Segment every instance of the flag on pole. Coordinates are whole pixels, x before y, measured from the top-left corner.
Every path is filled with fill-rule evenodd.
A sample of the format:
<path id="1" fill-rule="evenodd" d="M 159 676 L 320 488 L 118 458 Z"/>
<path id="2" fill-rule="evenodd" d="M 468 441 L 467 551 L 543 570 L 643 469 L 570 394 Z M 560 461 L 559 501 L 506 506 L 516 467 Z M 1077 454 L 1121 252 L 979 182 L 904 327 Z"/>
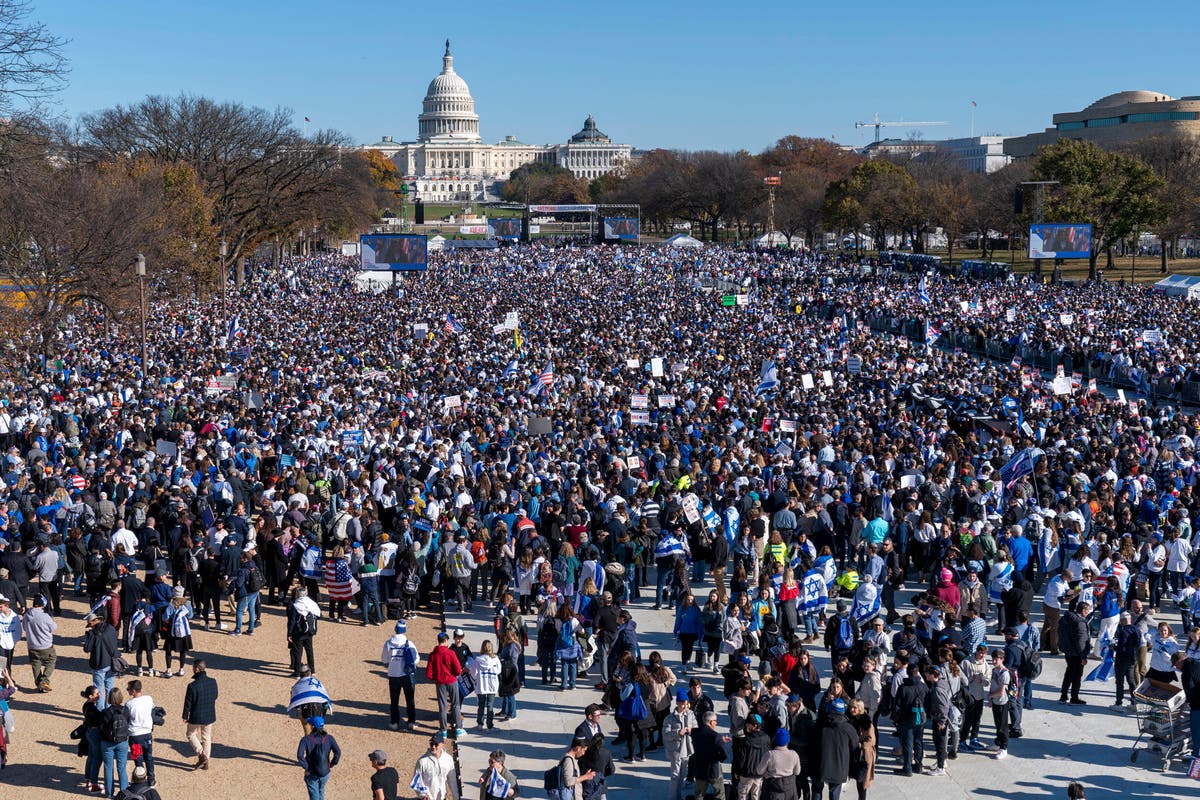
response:
<path id="1" fill-rule="evenodd" d="M 226 347 L 237 338 L 242 337 L 246 335 L 246 330 L 240 325 L 240 316 L 236 315 L 231 319 L 226 338 Z"/>
<path id="2" fill-rule="evenodd" d="M 976 101 L 972 100 L 971 103 L 973 107 L 977 107 L 977 105 Z"/>
<path id="3" fill-rule="evenodd" d="M 518 359 L 514 358 L 506 367 L 503 371 L 502 376 L 502 380 L 506 380 L 516 376 L 518 369 Z"/>
<path id="4" fill-rule="evenodd" d="M 919 298 L 922 302 L 927 304 L 931 303 L 931 298 L 928 292 L 927 285 L 927 275 L 923 275 L 920 280 L 918 286 L 918 294 Z"/>
<path id="5" fill-rule="evenodd" d="M 309 117 L 305 116 L 304 118 L 304 122 L 307 123 L 308 123 L 311 121 Z"/>
<path id="6" fill-rule="evenodd" d="M 1043 455 L 1043 451 L 1037 448 L 1029 447 L 1020 451 L 1007 463 L 1000 470 L 1001 482 L 1006 490 L 1011 489 L 1023 476 L 1033 474 L 1036 460 L 1039 456 Z"/>
<path id="7" fill-rule="evenodd" d="M 778 385 L 777 370 L 776 364 L 772 360 L 762 362 L 760 374 L 760 383 L 756 386 L 755 394 L 762 394 L 777 390 Z"/>
<path id="8" fill-rule="evenodd" d="M 940 329 L 931 322 L 927 320 L 926 323 L 926 344 L 930 346 L 934 345 L 940 337 L 942 335 Z"/>
<path id="9" fill-rule="evenodd" d="M 444 321 L 443 328 L 446 333 L 456 335 L 462 333 L 464 329 L 462 325 L 456 320 L 452 314 L 447 314 Z"/>
<path id="10" fill-rule="evenodd" d="M 546 367 L 535 379 L 526 393 L 530 395 L 537 396 L 552 387 L 555 381 L 552 362 L 548 362 Z"/>
<path id="11" fill-rule="evenodd" d="M 523 340 L 521 335 L 519 329 L 514 329 L 514 346 L 516 351 L 520 352 L 523 342 Z"/>

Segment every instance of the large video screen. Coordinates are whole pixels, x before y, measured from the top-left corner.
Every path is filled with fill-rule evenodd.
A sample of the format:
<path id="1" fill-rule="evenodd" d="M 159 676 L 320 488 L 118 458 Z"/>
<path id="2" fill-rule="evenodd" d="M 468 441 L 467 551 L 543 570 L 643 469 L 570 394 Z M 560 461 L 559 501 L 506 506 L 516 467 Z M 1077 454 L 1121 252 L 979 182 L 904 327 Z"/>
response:
<path id="1" fill-rule="evenodd" d="M 619 240 L 637 240 L 639 233 L 639 220 L 635 218 L 604 218 L 604 238 Z"/>
<path id="2" fill-rule="evenodd" d="M 1092 226 L 1088 224 L 1035 224 L 1030 226 L 1029 245 L 1029 258 L 1089 259 L 1092 243 Z"/>
<path id="3" fill-rule="evenodd" d="M 498 239 L 515 241 L 520 239 L 522 226 L 522 220 L 519 218 L 502 218 L 492 220 L 490 223 L 493 229 L 494 238 Z"/>
<path id="4" fill-rule="evenodd" d="M 424 271 L 427 266 L 427 237 L 423 235 L 377 234 L 360 237 L 361 251 L 361 269 L 365 271 Z"/>

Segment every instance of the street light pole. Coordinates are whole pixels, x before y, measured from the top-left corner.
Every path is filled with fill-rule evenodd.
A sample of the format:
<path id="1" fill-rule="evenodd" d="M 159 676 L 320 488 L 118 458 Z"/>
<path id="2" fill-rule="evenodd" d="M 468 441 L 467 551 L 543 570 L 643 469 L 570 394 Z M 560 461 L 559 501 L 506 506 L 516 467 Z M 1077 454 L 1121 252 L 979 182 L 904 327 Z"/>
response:
<path id="1" fill-rule="evenodd" d="M 140 335 L 141 355 L 141 368 L 143 377 L 145 377 L 147 370 L 146 298 L 145 293 L 146 259 L 140 252 L 135 258 L 136 272 L 139 288 Z"/>

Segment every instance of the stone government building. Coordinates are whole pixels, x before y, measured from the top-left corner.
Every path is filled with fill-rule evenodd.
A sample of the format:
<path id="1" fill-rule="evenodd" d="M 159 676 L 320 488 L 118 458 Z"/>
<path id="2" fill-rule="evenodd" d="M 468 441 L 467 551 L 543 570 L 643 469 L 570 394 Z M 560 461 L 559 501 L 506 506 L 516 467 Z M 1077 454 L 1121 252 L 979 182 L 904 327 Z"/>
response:
<path id="1" fill-rule="evenodd" d="M 447 39 L 442 70 L 429 84 L 418 120 L 418 139 L 414 142 L 395 142 L 391 136 L 384 136 L 380 142 L 362 147 L 379 151 L 395 162 L 400 172 L 416 190 L 416 197 L 426 202 L 471 202 L 495 199 L 500 186 L 517 167 L 534 162 L 556 164 L 571 170 L 579 178 L 590 180 L 623 168 L 632 157 L 631 145 L 615 143 L 597 128 L 595 121 L 589 114 L 582 129 L 565 144 L 529 145 L 510 135 L 495 144 L 484 143 L 479 132 L 479 120 L 468 85 L 454 70 L 454 59 Z"/>
<path id="2" fill-rule="evenodd" d="M 1173 98 L 1161 92 L 1143 91 L 1123 91 L 1103 97 L 1081 111 L 1054 114 L 1052 118 L 1053 128 L 1023 136 L 1006 138 L 1003 144 L 1004 152 L 1015 159 L 1033 155 L 1038 148 L 1063 138 L 1089 140 L 1103 147 L 1109 148 L 1155 137 L 1167 137 L 1183 135 L 1200 136 L 1200 96 Z"/>

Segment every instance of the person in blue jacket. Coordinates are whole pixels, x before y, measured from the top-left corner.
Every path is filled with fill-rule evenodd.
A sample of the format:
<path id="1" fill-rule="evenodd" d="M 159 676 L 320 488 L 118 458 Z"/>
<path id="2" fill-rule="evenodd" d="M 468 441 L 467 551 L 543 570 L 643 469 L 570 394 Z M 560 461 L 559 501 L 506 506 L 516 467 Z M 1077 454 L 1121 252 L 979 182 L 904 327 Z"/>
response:
<path id="1" fill-rule="evenodd" d="M 681 604 L 677 607 L 674 626 L 674 635 L 680 644 L 681 652 L 681 662 L 680 673 L 686 673 L 691 659 L 695 644 L 703 632 L 700 609 L 697 605 L 693 594 L 689 592 L 683 596 Z M 703 657 L 698 654 L 698 666 Z"/>

